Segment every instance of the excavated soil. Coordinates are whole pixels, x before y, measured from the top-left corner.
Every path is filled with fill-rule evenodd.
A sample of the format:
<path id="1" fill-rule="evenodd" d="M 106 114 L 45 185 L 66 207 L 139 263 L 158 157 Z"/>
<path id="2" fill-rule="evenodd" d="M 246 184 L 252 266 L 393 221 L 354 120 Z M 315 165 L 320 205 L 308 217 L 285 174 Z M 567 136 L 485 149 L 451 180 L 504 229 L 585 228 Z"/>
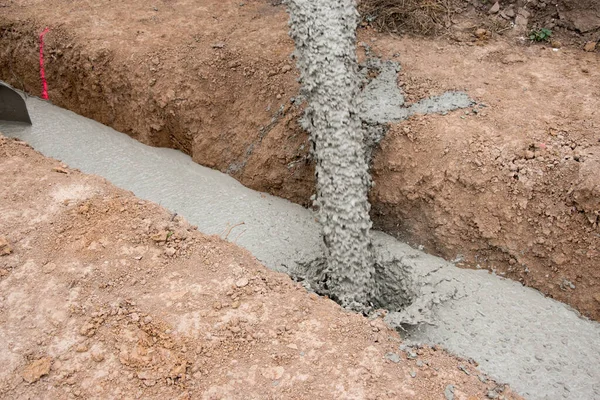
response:
<path id="1" fill-rule="evenodd" d="M 0 398 L 167 399 L 262 399 L 355 398 L 482 399 L 490 393 L 505 399 L 520 399 L 507 387 L 497 384 L 478 372 L 473 361 L 455 359 L 439 348 L 401 346 L 401 338 L 379 319 L 370 320 L 346 311 L 328 299 L 310 294 L 286 276 L 266 269 L 247 252 L 215 236 L 204 236 L 188 223 L 155 204 L 141 200 L 98 177 L 83 174 L 55 160 L 44 157 L 22 142 L 0 136 L 0 337 Z"/>
<path id="2" fill-rule="evenodd" d="M 450 90 L 465 90 L 478 104 L 473 108 L 442 115 L 416 116 L 392 126 L 374 154 L 372 170 L 376 184 L 371 194 L 375 226 L 466 267 L 490 269 L 569 304 L 587 316 L 600 320 L 600 231 L 598 227 L 600 210 L 600 135 L 600 59 L 598 51 L 585 52 L 577 41 L 557 49 L 523 40 L 520 34 L 476 33 L 477 27 L 485 24 L 467 14 L 466 20 L 457 21 L 455 33 L 435 38 L 398 38 L 363 27 L 359 32 L 361 58 L 365 48 L 383 58 L 402 63 L 398 79 L 409 103 Z M 160 1 L 153 4 L 143 1 L 111 2 L 107 0 L 72 2 L 54 0 L 0 1 L 0 79 L 39 96 L 38 35 L 46 25 L 52 30 L 46 36 L 47 73 L 51 102 L 106 124 L 147 144 L 177 148 L 191 155 L 196 162 L 227 172 L 247 186 L 307 205 L 315 186 L 307 136 L 297 123 L 303 107 L 297 100 L 298 86 L 284 8 L 264 1 Z M 537 24 L 545 24 L 543 9 L 529 18 Z M 594 24 L 593 8 L 583 15 Z M 597 33 L 587 32 L 586 41 Z"/>

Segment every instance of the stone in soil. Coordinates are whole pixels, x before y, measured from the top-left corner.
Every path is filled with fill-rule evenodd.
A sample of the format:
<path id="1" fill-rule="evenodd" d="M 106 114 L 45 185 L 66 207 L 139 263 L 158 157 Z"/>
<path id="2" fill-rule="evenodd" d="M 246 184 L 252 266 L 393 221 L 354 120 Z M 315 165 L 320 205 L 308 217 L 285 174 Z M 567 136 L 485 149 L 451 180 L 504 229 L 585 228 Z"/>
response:
<path id="1" fill-rule="evenodd" d="M 592 41 L 588 41 L 584 46 L 584 51 L 589 52 L 593 52 L 595 51 L 597 46 L 597 42 Z"/>
<path id="2" fill-rule="evenodd" d="M 1 236 L 0 237 L 0 256 L 8 255 L 12 253 L 12 249 L 8 241 L 5 237 Z"/>
<path id="3" fill-rule="evenodd" d="M 30 364 L 22 371 L 21 375 L 24 380 L 28 383 L 33 383 L 37 381 L 42 377 L 49 374 L 51 365 L 51 359 L 48 357 L 44 357 L 35 361 Z"/>

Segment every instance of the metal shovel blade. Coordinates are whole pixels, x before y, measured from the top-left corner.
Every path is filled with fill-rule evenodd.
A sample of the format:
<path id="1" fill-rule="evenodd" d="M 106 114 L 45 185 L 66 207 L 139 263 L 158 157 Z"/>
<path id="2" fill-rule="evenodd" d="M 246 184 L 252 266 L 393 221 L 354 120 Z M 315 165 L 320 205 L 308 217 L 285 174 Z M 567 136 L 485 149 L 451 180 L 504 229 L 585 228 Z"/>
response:
<path id="1" fill-rule="evenodd" d="M 3 82 L 0 81 L 0 120 L 23 122 L 30 124 L 32 123 L 28 112 L 24 98 L 16 91 L 11 87 Z"/>

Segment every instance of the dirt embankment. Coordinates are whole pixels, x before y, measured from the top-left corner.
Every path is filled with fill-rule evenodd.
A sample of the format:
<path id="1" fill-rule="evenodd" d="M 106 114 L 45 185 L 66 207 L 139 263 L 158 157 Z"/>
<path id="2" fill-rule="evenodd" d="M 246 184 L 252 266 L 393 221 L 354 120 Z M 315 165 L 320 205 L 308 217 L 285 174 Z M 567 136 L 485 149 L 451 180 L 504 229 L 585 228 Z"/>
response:
<path id="1" fill-rule="evenodd" d="M 577 47 L 553 50 L 546 45 L 536 45 L 484 35 L 475 36 L 476 24 L 472 19 L 457 36 L 434 39 L 395 38 L 362 28 L 359 39 L 370 46 L 375 54 L 402 62 L 399 82 L 410 102 L 453 89 L 466 90 L 479 104 L 471 110 L 415 118 L 393 125 L 374 157 L 373 216 L 377 226 L 401 238 L 447 258 L 462 260 L 462 265 L 492 269 L 574 306 L 585 315 L 600 319 L 599 215 L 600 178 L 594 173 L 600 161 L 600 112 L 600 60 L 597 52 L 585 52 Z M 301 111 L 296 99 L 298 87 L 285 11 L 264 1 L 161 2 L 153 6 L 142 1 L 77 3 L 32 0 L 6 3 L 0 21 L 0 78 L 35 95 L 39 93 L 37 36 L 44 26 L 51 26 L 46 45 L 50 98 L 54 103 L 111 126 L 148 144 L 177 148 L 191 155 L 195 161 L 231 174 L 247 186 L 278 195 L 306 205 L 314 187 L 313 166 L 308 154 L 310 143 L 296 121 Z"/>
<path id="2" fill-rule="evenodd" d="M 216 237 L 204 236 L 188 223 L 156 205 L 139 199 L 98 177 L 86 176 L 54 160 L 45 158 L 24 143 L 0 137 L 0 335 L 0 397 L 5 398 L 137 398 L 206 399 L 229 398 L 402 398 L 439 399 L 452 389 L 456 399 L 482 398 L 491 391 L 508 399 L 517 399 L 510 389 L 479 376 L 473 363 L 451 357 L 441 349 L 402 348 L 398 334 L 385 326 L 380 319 L 371 320 L 347 312 L 329 300 L 310 294 L 286 276 L 265 269 L 247 252 Z"/>

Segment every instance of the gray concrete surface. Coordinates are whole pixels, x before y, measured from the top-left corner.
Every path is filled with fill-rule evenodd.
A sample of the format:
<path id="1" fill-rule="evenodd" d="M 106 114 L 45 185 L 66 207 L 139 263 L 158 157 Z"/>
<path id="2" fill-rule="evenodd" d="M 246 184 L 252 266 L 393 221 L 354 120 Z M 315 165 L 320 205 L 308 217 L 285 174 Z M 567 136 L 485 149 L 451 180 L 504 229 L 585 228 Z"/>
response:
<path id="1" fill-rule="evenodd" d="M 374 232 L 374 243 L 383 262 L 393 260 L 398 270 L 386 270 L 381 273 L 407 277 L 414 293 L 413 304 L 403 311 L 387 316 L 390 323 L 401 324 L 422 319 L 422 323 L 411 326 L 404 325 L 406 339 L 413 343 L 440 344 L 459 356 L 476 359 L 482 370 L 495 379 L 509 384 L 526 398 L 536 400 L 572 399 L 581 400 L 600 400 L 600 324 L 581 318 L 570 308 L 518 283 L 500 278 L 484 271 L 462 270 L 439 258 L 422 253 L 382 233 Z M 132 191 L 138 196 L 158 203 L 183 216 L 206 233 L 218 235 L 234 224 L 245 223 L 232 229 L 229 238 L 246 248 L 271 269 L 287 272 L 321 256 L 320 230 L 312 212 L 287 201 L 247 189 L 229 176 L 195 164 L 188 156 L 173 150 L 150 148 L 105 126 L 31 97 L 27 102 L 34 126 L 0 123 L 0 132 L 26 141 L 43 154 L 56 158 L 84 172 L 103 176 L 118 186 Z"/>
<path id="2" fill-rule="evenodd" d="M 454 91 L 445 92 L 441 95 L 424 99 L 409 106 L 405 105 L 404 93 L 397 84 L 397 74 L 401 68 L 399 63 L 389 60 L 380 60 L 376 58 L 369 58 L 364 69 L 376 70 L 380 73 L 366 85 L 359 97 L 362 104 L 361 119 L 370 124 L 385 124 L 389 122 L 399 122 L 406 119 L 415 114 L 422 114 L 443 113 L 472 106 L 474 102 L 466 93 Z"/>

